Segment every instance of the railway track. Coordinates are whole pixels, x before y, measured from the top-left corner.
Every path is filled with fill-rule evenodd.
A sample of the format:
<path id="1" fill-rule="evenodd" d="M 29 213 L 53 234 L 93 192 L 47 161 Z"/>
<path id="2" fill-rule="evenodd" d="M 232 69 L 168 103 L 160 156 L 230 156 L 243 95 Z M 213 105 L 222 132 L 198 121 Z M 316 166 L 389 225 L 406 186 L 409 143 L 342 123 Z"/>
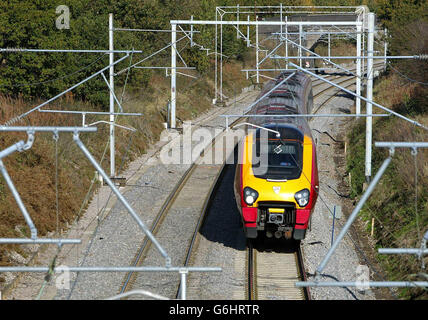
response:
<path id="1" fill-rule="evenodd" d="M 334 73 L 336 74 L 325 75 L 324 78 L 329 80 L 332 81 L 339 78 L 343 77 L 343 75 Z M 313 78 L 313 87 L 316 87 L 323 84 L 327 84 L 325 82 L 317 78 Z M 384 63 L 382 62 L 378 62 L 373 65 L 375 69 L 381 69 L 384 67 Z M 349 69 L 350 71 L 355 72 L 356 70 L 356 68 L 352 68 L 354 69 Z M 367 69 L 363 72 L 363 76 L 366 73 Z M 352 78 L 356 77 L 351 75 L 348 77 L 354 77 Z"/>
<path id="2" fill-rule="evenodd" d="M 320 109 L 334 98 L 336 97 L 339 92 L 341 92 L 341 90 L 331 86 L 330 86 L 326 89 L 322 90 L 316 94 L 314 95 L 314 99 L 320 97 L 330 91 L 334 91 L 334 93 L 329 96 L 325 99 L 319 104 L 318 105 L 314 104 L 314 109 L 313 113 L 316 114 Z M 336 83 L 347 89 L 355 85 L 355 82 L 353 78 L 349 79 L 346 79 L 342 81 Z"/>
<path id="3" fill-rule="evenodd" d="M 313 114 L 317 113 L 322 107 L 336 97 L 337 93 L 341 92 L 341 90 L 335 87 L 331 86 L 319 79 L 316 80 L 320 81 L 313 85 L 313 89 L 323 85 L 327 85 L 326 87 L 318 91 L 314 94 L 314 99 L 318 98 L 330 91 L 334 91 L 334 93 L 322 101 L 320 104 L 316 105 L 314 103 L 314 109 Z M 333 75 L 334 79 L 329 79 L 328 75 L 326 78 L 336 84 L 340 85 L 345 88 L 348 89 L 355 85 L 355 76 L 334 76 Z M 378 63 L 374 65 L 374 69 L 379 69 L 383 67 L 383 63 Z M 351 71 L 356 70 L 352 69 Z M 333 81 L 338 80 L 340 81 Z"/>
<path id="4" fill-rule="evenodd" d="M 186 257 L 183 266 L 187 267 L 191 264 L 192 256 L 195 252 L 194 248 L 195 249 L 197 245 L 200 235 L 200 231 L 202 227 L 215 193 L 218 187 L 222 177 L 224 173 L 224 168 L 225 164 L 223 164 L 212 185 L 209 193 L 206 198 L 202 209 L 201 214 L 196 225 L 193 235 L 186 252 Z M 180 284 L 177 288 L 175 299 L 179 299 L 181 292 L 181 288 Z"/>
<path id="5" fill-rule="evenodd" d="M 264 239 L 257 242 L 253 241 L 249 242 L 247 252 L 247 266 L 248 282 L 246 290 L 246 295 L 249 300 L 310 300 L 310 293 L 308 288 L 295 288 L 294 283 L 298 281 L 304 281 L 306 277 L 300 243 L 296 241 L 275 241 Z"/>
<path id="6" fill-rule="evenodd" d="M 164 222 L 172 213 L 177 207 L 182 208 L 194 200 L 192 206 L 198 209 L 199 213 L 197 217 L 194 214 L 193 219 L 195 225 L 193 233 L 187 240 L 187 249 L 182 253 L 186 252 L 180 258 L 178 265 L 185 267 L 189 265 L 195 244 L 198 239 L 200 229 L 213 195 L 223 172 L 224 164 L 220 165 L 206 165 L 200 163 L 202 155 L 210 148 L 213 149 L 218 141 L 224 137 L 227 131 L 223 131 L 222 133 L 215 137 L 207 147 L 201 153 L 198 159 L 192 163 L 181 178 L 176 184 L 167 199 L 166 199 L 151 225 L 150 230 L 157 237 Z M 151 249 L 151 242 L 145 238 L 138 251 L 133 261 L 132 266 L 142 266 Z M 135 283 L 137 275 L 136 273 L 131 272 L 126 274 L 120 289 L 118 293 L 123 293 L 132 289 Z M 180 286 L 177 278 L 177 283 L 175 295 L 170 298 L 179 298 L 180 294 Z M 196 188 L 199 194 L 192 199 L 191 195 L 195 193 L 190 191 L 196 187 L 199 183 L 199 188 Z M 205 183 L 201 181 L 201 177 L 208 177 L 211 182 Z M 244 120 L 242 119 L 237 119 L 230 125 L 232 126 Z M 199 195 L 206 195 L 203 201 Z M 223 149 L 224 154 L 228 151 Z M 177 265 L 177 261 L 173 264 Z"/>
<path id="7" fill-rule="evenodd" d="M 311 298 L 309 290 L 295 287 L 294 282 L 305 280 L 305 274 L 301 249 L 299 243 L 288 243 L 285 250 L 276 248 L 274 253 L 269 248 L 260 249 L 259 244 L 255 248 L 254 243 L 250 242 L 247 251 L 247 261 L 246 265 L 248 278 L 246 289 L 246 297 L 251 300 L 260 299 L 288 299 L 307 300 Z M 179 265 L 186 266 L 190 264 L 197 245 L 204 219 L 217 188 L 223 172 L 224 165 L 210 166 L 199 164 L 200 157 L 197 161 L 193 162 L 182 177 L 177 183 L 159 211 L 150 228 L 152 233 L 157 236 L 164 222 L 174 207 L 179 206 L 190 199 L 187 195 L 189 187 L 195 184 L 200 176 L 211 176 L 211 184 L 203 191 L 206 195 L 203 201 L 198 204 L 200 209 L 193 232 L 188 238 L 186 249 L 180 259 Z M 132 266 L 142 266 L 148 256 L 151 249 L 151 244 L 149 240 L 145 239 L 136 254 Z M 123 293 L 132 289 L 135 283 L 137 274 L 128 272 L 118 293 Z M 332 81 L 347 88 L 353 85 L 355 81 L 353 76 L 334 76 Z M 313 97 L 317 98 L 329 91 L 337 88 L 329 86 L 317 92 Z M 178 298 L 181 294 L 178 278 L 176 284 L 172 298 Z M 213 148 L 219 138 L 223 138 L 224 132 L 213 139 L 207 148 Z M 316 112 L 336 95 L 334 94 L 328 98 L 317 108 Z M 232 126 L 245 119 L 238 119 L 230 125 Z M 321 81 L 313 86 L 318 87 L 325 83 Z"/>

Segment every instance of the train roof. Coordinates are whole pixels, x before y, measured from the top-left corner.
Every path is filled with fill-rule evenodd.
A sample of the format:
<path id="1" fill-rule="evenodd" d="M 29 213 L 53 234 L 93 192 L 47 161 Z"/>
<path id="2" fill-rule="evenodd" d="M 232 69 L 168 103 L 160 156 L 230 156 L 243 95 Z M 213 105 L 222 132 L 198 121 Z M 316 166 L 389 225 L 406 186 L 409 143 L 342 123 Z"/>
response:
<path id="1" fill-rule="evenodd" d="M 286 140 L 294 140 L 303 143 L 304 139 L 304 137 L 303 132 L 294 126 L 281 123 L 271 123 L 269 124 L 265 124 L 264 127 L 273 130 L 278 131 L 280 134 L 280 138 Z M 275 133 L 271 132 L 267 132 L 268 136 L 267 136 L 269 139 L 274 138 L 272 139 L 276 139 L 278 138 Z M 256 133 L 256 139 L 259 138 L 261 133 L 262 129 L 257 129 L 255 135 Z"/>
<path id="2" fill-rule="evenodd" d="M 301 131 L 304 135 L 312 136 L 307 122 L 308 118 L 298 117 L 269 117 L 269 115 L 293 115 L 307 113 L 303 103 L 307 103 L 305 96 L 308 90 L 312 91 L 311 79 L 307 75 L 302 72 L 286 71 L 279 75 L 276 79 L 266 83 L 262 91 L 257 99 L 263 98 L 248 112 L 258 116 L 248 118 L 248 122 L 261 126 L 266 127 L 280 124 L 294 127 Z M 283 80 L 290 76 L 292 73 L 296 73 L 283 84 L 274 90 L 268 96 L 261 98 L 269 92 L 276 86 Z"/>

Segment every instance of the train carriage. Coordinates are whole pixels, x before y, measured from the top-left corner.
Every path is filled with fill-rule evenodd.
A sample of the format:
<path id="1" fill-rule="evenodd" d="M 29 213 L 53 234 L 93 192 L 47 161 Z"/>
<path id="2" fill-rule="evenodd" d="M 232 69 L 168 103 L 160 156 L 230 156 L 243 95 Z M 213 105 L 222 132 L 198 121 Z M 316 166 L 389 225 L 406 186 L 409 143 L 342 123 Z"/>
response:
<path id="1" fill-rule="evenodd" d="M 304 239 L 310 218 L 317 199 L 319 185 L 316 152 L 316 147 L 308 123 L 308 119 L 304 117 L 285 117 L 300 114 L 310 114 L 313 107 L 312 87 L 310 78 L 299 71 L 295 75 L 260 101 L 249 111 L 249 115 L 258 115 L 262 117 L 249 117 L 247 121 L 255 126 L 256 130 L 250 130 L 240 143 L 240 158 L 236 169 L 234 186 L 236 202 L 241 215 L 245 233 L 248 238 L 256 238 L 260 236 L 293 239 L 299 240 Z M 257 99 L 261 98 L 284 79 L 292 73 L 287 72 L 282 74 L 275 80 L 267 83 Z M 282 117 L 269 117 L 269 115 L 285 115 Z"/>

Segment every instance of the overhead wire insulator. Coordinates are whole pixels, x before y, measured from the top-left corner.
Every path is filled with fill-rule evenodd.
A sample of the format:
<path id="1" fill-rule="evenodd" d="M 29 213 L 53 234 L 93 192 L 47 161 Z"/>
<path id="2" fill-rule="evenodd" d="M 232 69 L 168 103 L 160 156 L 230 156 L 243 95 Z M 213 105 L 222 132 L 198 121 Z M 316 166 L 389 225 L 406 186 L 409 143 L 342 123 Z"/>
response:
<path id="1" fill-rule="evenodd" d="M 21 48 L 2 48 L 1 50 L 0 48 L 0 52 L 22 52 L 25 50 Z"/>
<path id="2" fill-rule="evenodd" d="M 13 118 L 7 121 L 4 125 L 5 126 L 10 126 L 16 123 L 21 120 L 21 117 L 19 116 L 14 118 Z"/>

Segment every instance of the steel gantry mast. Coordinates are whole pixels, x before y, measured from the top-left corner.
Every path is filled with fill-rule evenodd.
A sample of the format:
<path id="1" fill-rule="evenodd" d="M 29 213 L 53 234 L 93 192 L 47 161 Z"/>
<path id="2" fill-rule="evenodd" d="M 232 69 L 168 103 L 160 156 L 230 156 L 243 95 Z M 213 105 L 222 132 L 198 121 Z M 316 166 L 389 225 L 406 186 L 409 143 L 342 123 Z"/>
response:
<path id="1" fill-rule="evenodd" d="M 177 25 L 191 25 L 195 26 L 200 25 L 212 25 L 216 27 L 216 30 L 225 26 L 253 26 L 257 29 L 261 26 L 295 26 L 302 28 L 305 26 L 329 26 L 333 25 L 348 26 L 354 26 L 362 25 L 362 22 L 356 21 L 321 21 L 317 22 L 301 21 L 249 21 L 251 20 L 243 21 L 227 21 L 221 20 L 217 21 L 209 20 L 170 20 L 171 28 L 171 43 L 175 43 L 177 29 Z M 216 85 L 215 100 L 219 99 L 222 100 L 224 95 L 222 91 L 222 69 L 221 65 L 216 67 L 220 69 L 220 86 L 218 86 L 218 81 L 217 70 L 216 73 Z M 176 78 L 171 77 L 171 100 L 176 100 Z M 176 49 L 172 45 L 171 62 L 171 67 L 176 66 Z M 174 128 L 173 123 L 175 123 L 175 119 L 172 115 L 175 114 L 176 105 L 175 103 L 171 103 L 171 127 Z M 222 52 L 220 52 L 220 57 L 222 57 Z M 216 59 L 216 65 L 218 65 L 217 58 Z M 258 43 L 254 46 L 258 47 Z M 220 43 L 220 49 L 222 46 Z M 258 62 L 256 68 L 258 68 Z"/>
<path id="2" fill-rule="evenodd" d="M 115 177 L 115 129 L 114 127 L 115 117 L 113 113 L 115 112 L 114 86 L 114 67 L 112 64 L 114 60 L 114 54 L 112 51 L 109 55 L 110 66 L 109 70 L 110 92 L 110 105 L 109 109 L 110 113 L 110 177 Z M 113 51 L 114 50 L 113 15 L 111 12 L 109 15 L 109 50 Z"/>

